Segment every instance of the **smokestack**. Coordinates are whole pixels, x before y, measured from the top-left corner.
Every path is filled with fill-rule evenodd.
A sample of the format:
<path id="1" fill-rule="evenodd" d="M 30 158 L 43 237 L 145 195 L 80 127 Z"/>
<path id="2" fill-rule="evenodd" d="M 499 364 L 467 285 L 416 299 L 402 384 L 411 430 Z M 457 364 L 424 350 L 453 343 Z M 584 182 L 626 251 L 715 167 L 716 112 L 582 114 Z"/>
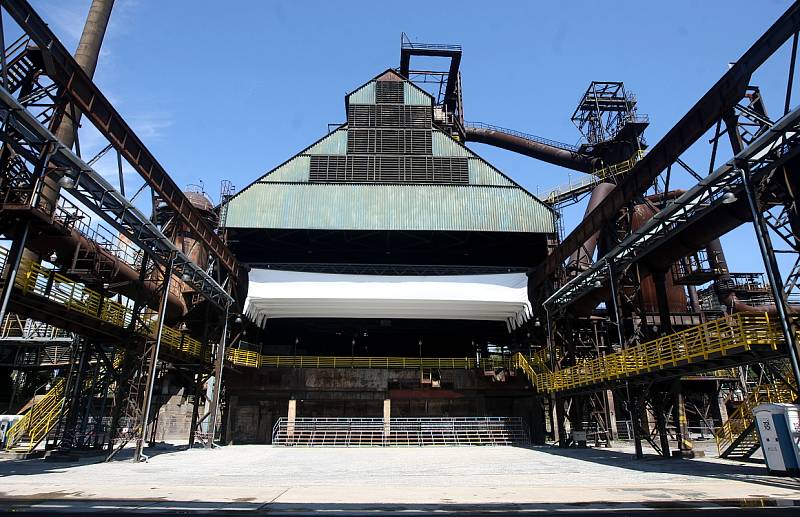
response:
<path id="1" fill-rule="evenodd" d="M 101 47 L 108 24 L 114 0 L 93 0 L 85 24 L 78 46 L 74 55 L 76 62 L 91 79 L 94 75 Z M 72 148 L 75 140 L 75 124 L 79 122 L 81 116 L 80 112 L 72 113 L 71 105 L 67 110 L 67 114 L 74 116 L 75 120 L 66 116 L 62 120 L 56 132 L 56 136 L 67 148 Z"/>
<path id="2" fill-rule="evenodd" d="M 100 50 L 108 24 L 114 0 L 93 0 L 86 21 L 79 43 L 74 56 L 79 66 L 92 78 L 95 72 Z M 72 148 L 75 143 L 75 130 L 80 120 L 81 114 L 73 104 L 66 105 L 66 111 L 54 133 L 58 140 L 68 148 Z M 58 183 L 51 177 L 45 176 L 41 194 L 42 200 L 52 207 L 56 206 L 60 190 Z"/>

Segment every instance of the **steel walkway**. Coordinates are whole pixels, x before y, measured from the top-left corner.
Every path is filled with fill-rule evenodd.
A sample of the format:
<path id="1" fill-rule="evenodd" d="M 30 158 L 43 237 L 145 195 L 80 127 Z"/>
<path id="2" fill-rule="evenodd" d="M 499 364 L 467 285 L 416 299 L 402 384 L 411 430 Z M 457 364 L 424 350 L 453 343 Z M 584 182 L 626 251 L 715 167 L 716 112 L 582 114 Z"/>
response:
<path id="1" fill-rule="evenodd" d="M 475 358 L 463 357 L 459 358 L 413 357 L 369 357 L 347 356 L 284 356 L 262 355 L 257 352 L 243 349 L 228 349 L 226 359 L 235 365 L 258 368 L 264 367 L 328 368 L 402 369 L 432 368 L 437 369 L 463 369 L 482 368 L 487 371 L 497 368 L 508 368 L 512 365 L 509 360 L 498 358 L 484 358 L 479 361 Z"/>
<path id="2" fill-rule="evenodd" d="M 103 296 L 99 293 L 42 265 L 38 262 L 23 259 L 18 274 L 14 279 L 13 308 L 28 308 L 33 313 L 25 315 L 59 327 L 56 322 L 50 321 L 51 312 L 47 310 L 34 310 L 44 308 L 57 308 L 62 312 L 76 318 L 86 319 L 87 325 L 105 328 L 107 333 L 124 342 L 125 332 L 120 332 L 130 328 L 134 317 L 132 307 Z M 200 342 L 180 331 L 164 325 L 162 339 L 165 350 L 179 353 L 200 360 L 204 360 L 204 352 Z M 133 335 L 143 338 L 154 338 L 156 331 L 155 323 L 157 315 L 155 311 L 149 310 L 140 315 L 140 321 L 134 327 Z M 0 246 L 0 270 L 4 267 L 8 251 Z"/>
<path id="3" fill-rule="evenodd" d="M 739 313 L 734 315 L 718 319 L 611 354 L 584 361 L 579 364 L 553 372 L 549 370 L 542 356 L 527 357 L 519 353 L 512 357 L 514 367 L 522 370 L 540 393 L 555 393 L 576 391 L 591 391 L 618 381 L 633 380 L 658 380 L 680 376 L 694 372 L 715 370 L 725 366 L 744 364 L 784 355 L 783 337 L 777 325 L 766 313 Z"/>

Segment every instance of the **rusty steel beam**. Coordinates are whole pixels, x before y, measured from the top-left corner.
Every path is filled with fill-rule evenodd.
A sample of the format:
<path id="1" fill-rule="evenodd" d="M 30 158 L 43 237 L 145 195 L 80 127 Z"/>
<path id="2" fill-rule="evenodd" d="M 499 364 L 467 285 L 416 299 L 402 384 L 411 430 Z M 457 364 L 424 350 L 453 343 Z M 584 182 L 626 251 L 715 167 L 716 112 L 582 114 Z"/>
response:
<path id="1" fill-rule="evenodd" d="M 530 281 L 533 288 L 543 284 L 548 276 L 554 273 L 567 258 L 578 249 L 593 235 L 604 227 L 627 203 L 645 192 L 665 168 L 673 163 L 716 122 L 742 98 L 752 74 L 800 28 L 800 2 L 795 2 L 787 10 L 722 77 L 635 166 L 624 180 L 590 213 L 579 224 L 533 273 Z"/>
<path id="2" fill-rule="evenodd" d="M 46 24 L 25 0 L 2 0 L 1 4 L 22 29 L 41 50 L 49 77 L 62 88 L 69 98 L 128 161 L 131 165 L 187 226 L 194 236 L 206 246 L 209 251 L 230 274 L 234 283 L 239 281 L 239 264 L 231 252 L 215 232 L 206 222 L 162 166 L 75 60 Z"/>

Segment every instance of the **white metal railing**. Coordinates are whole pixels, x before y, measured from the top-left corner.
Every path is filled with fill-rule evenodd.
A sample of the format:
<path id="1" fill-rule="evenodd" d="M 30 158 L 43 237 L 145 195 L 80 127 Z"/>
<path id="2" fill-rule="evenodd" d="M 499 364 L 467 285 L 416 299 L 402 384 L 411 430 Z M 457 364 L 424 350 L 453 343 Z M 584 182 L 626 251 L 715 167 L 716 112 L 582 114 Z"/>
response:
<path id="1" fill-rule="evenodd" d="M 525 420 L 517 417 L 461 417 L 421 418 L 391 418 L 387 421 L 381 418 L 297 418 L 293 420 L 283 417 L 278 420 L 273 428 L 272 443 L 276 445 L 297 446 L 327 446 L 350 447 L 379 446 L 407 446 L 526 445 L 531 442 Z"/>

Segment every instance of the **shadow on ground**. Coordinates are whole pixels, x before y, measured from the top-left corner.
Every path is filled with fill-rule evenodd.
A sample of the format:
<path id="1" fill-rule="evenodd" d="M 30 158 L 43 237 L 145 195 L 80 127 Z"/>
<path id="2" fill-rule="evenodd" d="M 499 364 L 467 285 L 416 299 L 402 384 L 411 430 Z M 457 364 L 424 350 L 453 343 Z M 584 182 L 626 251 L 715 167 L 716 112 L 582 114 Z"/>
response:
<path id="1" fill-rule="evenodd" d="M 535 446 L 530 449 L 548 454 L 577 460 L 647 473 L 660 473 L 719 479 L 727 479 L 759 484 L 772 487 L 796 489 L 800 498 L 800 479 L 769 475 L 764 464 L 737 464 L 732 462 L 666 458 L 654 455 L 646 456 L 642 459 L 636 459 L 635 454 L 621 451 L 598 448 L 561 448 L 553 446 Z"/>
<path id="2" fill-rule="evenodd" d="M 92 451 L 78 451 L 66 459 L 43 459 L 39 458 L 27 459 L 16 459 L 0 461 L 0 477 L 15 475 L 34 475 L 58 471 L 90 464 L 103 463 L 108 453 L 104 451 Z M 144 449 L 143 454 L 149 458 L 153 458 L 165 454 L 171 454 L 188 450 L 188 445 L 177 445 L 166 443 L 158 443 Z M 134 453 L 133 447 L 126 447 L 114 456 L 111 462 L 119 462 L 132 461 Z"/>

